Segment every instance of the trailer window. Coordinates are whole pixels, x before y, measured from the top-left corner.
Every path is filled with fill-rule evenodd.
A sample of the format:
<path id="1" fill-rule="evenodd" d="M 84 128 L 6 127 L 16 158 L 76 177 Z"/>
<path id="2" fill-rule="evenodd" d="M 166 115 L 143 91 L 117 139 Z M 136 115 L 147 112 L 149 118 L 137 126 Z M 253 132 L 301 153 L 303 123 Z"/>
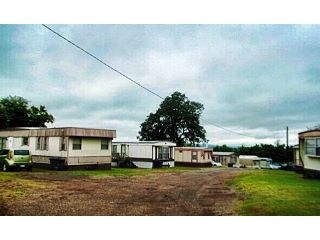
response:
<path id="1" fill-rule="evenodd" d="M 169 147 L 159 147 L 158 150 L 158 159 L 166 160 L 169 159 L 169 154 L 170 156 L 169 151 Z"/>
<path id="2" fill-rule="evenodd" d="M 192 160 L 197 160 L 197 151 L 192 151 Z"/>
<path id="3" fill-rule="evenodd" d="M 29 144 L 29 138 L 27 137 L 22 137 L 22 145 L 28 146 Z"/>
<path id="4" fill-rule="evenodd" d="M 5 138 L 0 138 L 0 149 L 2 149 L 6 147 L 6 143 L 7 139 Z"/>
<path id="5" fill-rule="evenodd" d="M 48 150 L 48 137 L 38 137 L 37 140 L 36 145 L 36 149 L 39 150 Z"/>
<path id="6" fill-rule="evenodd" d="M 306 154 L 320 156 L 320 138 L 314 138 L 312 139 L 306 139 L 305 142 L 305 150 Z"/>
<path id="7" fill-rule="evenodd" d="M 73 139 L 73 150 L 81 150 L 82 144 L 81 138 L 77 138 Z"/>
<path id="8" fill-rule="evenodd" d="M 101 150 L 108 150 L 108 139 L 107 138 L 103 138 L 102 140 L 101 138 Z"/>

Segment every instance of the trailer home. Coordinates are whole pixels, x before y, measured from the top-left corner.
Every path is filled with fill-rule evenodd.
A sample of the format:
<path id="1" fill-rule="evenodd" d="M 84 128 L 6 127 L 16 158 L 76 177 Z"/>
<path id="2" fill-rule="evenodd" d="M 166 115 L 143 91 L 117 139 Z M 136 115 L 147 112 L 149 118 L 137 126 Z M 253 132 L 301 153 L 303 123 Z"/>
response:
<path id="1" fill-rule="evenodd" d="M 213 161 L 220 163 L 223 165 L 232 167 L 237 161 L 237 155 L 233 152 L 219 152 L 213 151 L 212 153 L 212 157 Z"/>
<path id="2" fill-rule="evenodd" d="M 256 168 L 260 168 L 260 164 L 261 158 L 257 157 L 259 156 L 251 155 L 240 155 L 238 159 L 239 161 L 237 162 L 241 165 L 239 166 L 247 167 Z"/>
<path id="3" fill-rule="evenodd" d="M 140 168 L 153 168 L 165 166 L 170 167 L 174 167 L 174 148 L 176 145 L 175 143 L 166 141 L 141 141 L 137 142 L 112 142 L 112 166 L 120 166 L 122 165 Z"/>
<path id="4" fill-rule="evenodd" d="M 27 149 L 31 152 L 33 164 L 35 167 L 39 167 L 61 169 L 85 169 L 98 168 L 111 169 L 111 142 L 116 136 L 116 130 L 64 127 L 66 128 L 22 128 L 4 129 L 0 131 L 0 148 L 12 148 Z"/>
<path id="5" fill-rule="evenodd" d="M 212 149 L 210 149 L 202 147 L 176 147 L 175 150 L 175 162 L 176 166 L 183 166 L 202 167 L 211 167 L 212 165 Z"/>
<path id="6" fill-rule="evenodd" d="M 302 163 L 303 168 L 302 169 L 303 172 L 305 177 L 312 178 L 320 178 L 320 129 L 314 129 L 316 130 L 311 130 L 299 133 L 299 151 Z"/>

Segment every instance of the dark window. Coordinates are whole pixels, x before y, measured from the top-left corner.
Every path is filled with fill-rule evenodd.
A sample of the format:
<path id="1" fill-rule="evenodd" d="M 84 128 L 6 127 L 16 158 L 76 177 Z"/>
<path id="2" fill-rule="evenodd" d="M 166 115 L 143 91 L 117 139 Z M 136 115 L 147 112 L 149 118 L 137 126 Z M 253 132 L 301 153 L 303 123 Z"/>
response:
<path id="1" fill-rule="evenodd" d="M 6 143 L 7 139 L 5 138 L 0 138 L 0 149 L 2 149 L 6 147 Z"/>
<path id="2" fill-rule="evenodd" d="M 7 155 L 9 151 L 8 149 L 4 149 L 0 151 L 0 155 Z"/>
<path id="3" fill-rule="evenodd" d="M 102 140 L 101 138 L 101 150 L 108 150 L 108 139 L 107 138 L 103 138 Z"/>
<path id="4" fill-rule="evenodd" d="M 112 153 L 118 153 L 117 150 L 117 145 L 112 145 Z"/>
<path id="5" fill-rule="evenodd" d="M 81 150 L 82 144 L 81 138 L 77 138 L 73 139 L 73 150 Z"/>
<path id="6" fill-rule="evenodd" d="M 29 155 L 29 150 L 14 150 L 14 155 Z"/>
<path id="7" fill-rule="evenodd" d="M 22 137 L 22 145 L 24 146 L 28 146 L 29 144 L 29 138 L 27 137 Z"/>
<path id="8" fill-rule="evenodd" d="M 67 149 L 67 138 L 65 137 L 60 137 L 60 151 L 66 151 Z"/>

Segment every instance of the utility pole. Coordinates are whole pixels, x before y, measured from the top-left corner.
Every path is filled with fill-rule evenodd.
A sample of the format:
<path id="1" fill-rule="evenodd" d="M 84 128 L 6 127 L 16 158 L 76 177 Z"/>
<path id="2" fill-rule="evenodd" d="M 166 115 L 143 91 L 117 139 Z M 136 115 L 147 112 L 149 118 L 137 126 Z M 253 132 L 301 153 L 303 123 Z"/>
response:
<path id="1" fill-rule="evenodd" d="M 286 158 L 288 168 L 289 166 L 289 159 L 288 148 L 289 150 L 288 141 L 288 125 L 286 128 Z"/>

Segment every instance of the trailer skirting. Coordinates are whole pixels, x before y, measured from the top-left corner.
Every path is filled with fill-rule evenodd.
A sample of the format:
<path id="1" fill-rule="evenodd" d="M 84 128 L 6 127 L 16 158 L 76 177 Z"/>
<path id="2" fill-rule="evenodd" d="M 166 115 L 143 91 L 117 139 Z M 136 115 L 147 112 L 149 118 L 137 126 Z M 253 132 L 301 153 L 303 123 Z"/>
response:
<path id="1" fill-rule="evenodd" d="M 307 169 L 304 168 L 303 170 L 303 174 L 304 178 L 316 179 L 320 179 L 320 172 L 319 170 Z"/>
<path id="2" fill-rule="evenodd" d="M 212 167 L 212 163 L 210 162 L 201 162 L 203 163 L 195 162 L 177 162 L 176 160 L 175 165 L 175 166 L 188 167 Z"/>

